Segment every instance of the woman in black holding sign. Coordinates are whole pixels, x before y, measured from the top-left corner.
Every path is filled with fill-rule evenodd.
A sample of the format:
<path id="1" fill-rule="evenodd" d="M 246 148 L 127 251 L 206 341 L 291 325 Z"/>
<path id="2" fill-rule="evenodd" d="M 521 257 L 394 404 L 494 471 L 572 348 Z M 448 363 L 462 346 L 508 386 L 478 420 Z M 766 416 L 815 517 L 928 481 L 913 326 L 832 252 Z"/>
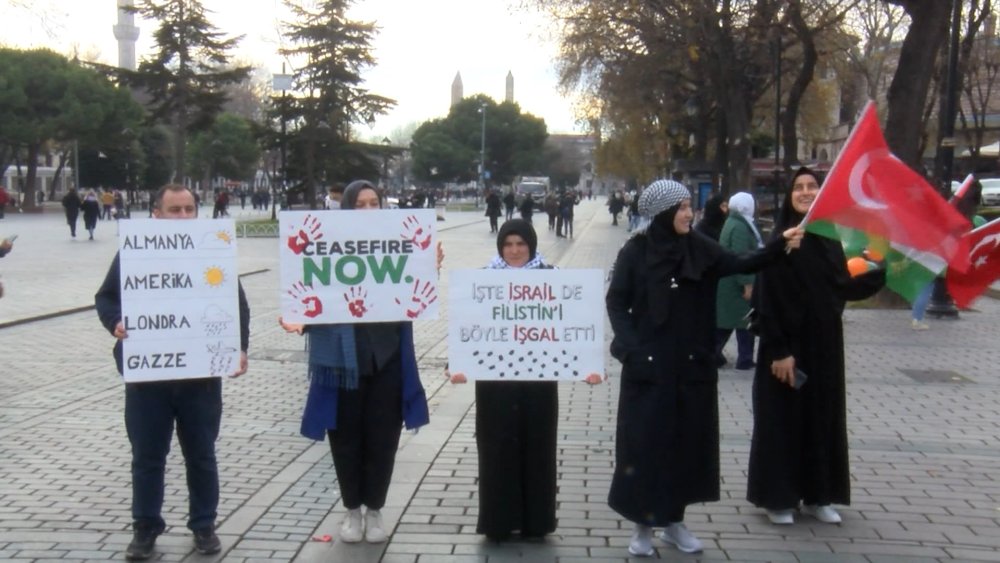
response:
<path id="1" fill-rule="evenodd" d="M 784 255 L 785 247 L 796 248 L 802 237 L 801 229 L 790 228 L 764 249 L 741 257 L 724 250 L 718 243 L 690 228 L 693 217 L 689 189 L 674 180 L 657 180 L 643 191 L 639 200 L 640 223 L 617 257 L 606 299 L 608 315 L 614 332 L 610 353 L 623 363 L 617 422 L 615 468 L 609 498 L 610 507 L 635 524 L 628 552 L 636 556 L 652 556 L 652 527 L 665 527 L 660 539 L 687 553 L 702 551 L 702 544 L 683 524 L 687 504 L 719 500 L 719 436 L 715 353 L 716 288 L 719 277 L 756 270 Z"/>
<path id="2" fill-rule="evenodd" d="M 278 319 L 287 332 L 308 333 L 310 389 L 302 419 L 301 434 L 316 440 L 329 439 L 343 504 L 348 511 L 340 527 L 339 540 L 353 544 L 364 539 L 371 543 L 385 542 L 388 537 L 380 511 L 385 502 L 403 425 L 412 430 L 429 422 L 426 396 L 418 375 L 411 322 L 310 325 L 291 324 Z M 379 210 L 384 206 L 381 195 L 372 183 L 360 180 L 345 187 L 340 210 Z M 443 255 L 438 247 L 439 266 Z M 367 509 L 362 516 L 361 505 Z"/>
<path id="3" fill-rule="evenodd" d="M 514 531 L 520 531 L 521 538 L 539 538 L 556 530 L 556 444 L 558 420 L 558 384 L 554 381 L 476 381 L 476 435 L 479 463 L 479 512 L 477 532 L 494 541 L 508 540 Z M 486 268 L 492 269 L 552 269 L 537 251 L 537 236 L 531 224 L 523 219 L 512 219 L 501 226 L 497 239 L 498 254 Z M 457 373 L 451 376 L 452 383 L 466 383 L 465 374 Z M 595 374 L 587 378 L 588 383 L 600 383 L 601 377 Z"/>

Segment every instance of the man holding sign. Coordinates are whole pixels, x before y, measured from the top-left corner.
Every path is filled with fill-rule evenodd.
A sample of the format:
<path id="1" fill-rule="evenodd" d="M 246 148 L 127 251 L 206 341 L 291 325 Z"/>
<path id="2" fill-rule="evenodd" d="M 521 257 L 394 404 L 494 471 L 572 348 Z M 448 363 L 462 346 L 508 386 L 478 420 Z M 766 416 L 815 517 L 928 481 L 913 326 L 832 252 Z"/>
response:
<path id="1" fill-rule="evenodd" d="M 123 314 L 122 289 L 164 290 L 183 289 L 192 285 L 191 277 L 182 273 L 123 276 L 120 255 L 116 255 L 104 282 L 94 297 L 100 321 L 118 339 L 113 352 L 119 372 L 128 374 L 147 369 L 178 373 L 189 367 L 197 348 L 211 347 L 206 340 L 217 342 L 211 366 L 200 373 L 180 379 L 144 377 L 139 380 L 125 378 L 125 424 L 132 450 L 133 538 L 126 550 L 126 558 L 133 560 L 148 559 L 152 554 L 157 536 L 165 530 L 165 523 L 161 515 L 164 490 L 165 465 L 176 420 L 178 438 L 185 460 L 190 502 L 188 526 L 194 533 L 195 547 L 200 554 L 220 552 L 221 544 L 214 531 L 219 495 L 218 473 L 215 450 L 222 415 L 222 384 L 215 367 L 218 361 L 228 369 L 232 357 L 221 352 L 224 340 L 219 327 L 225 325 L 226 312 L 209 317 L 218 307 L 207 307 L 202 318 L 189 318 L 183 314 L 138 314 L 134 320 Z M 177 345 L 185 350 L 167 353 L 134 353 L 130 350 L 127 365 L 123 360 L 123 343 L 130 330 L 140 334 L 151 327 L 190 332 L 194 324 L 197 331 L 209 331 L 214 337 Z M 157 219 L 197 219 L 194 194 L 184 186 L 166 185 L 154 195 L 153 216 Z M 170 238 L 152 235 L 122 240 L 122 251 L 133 255 L 136 248 L 168 252 L 180 250 L 189 253 L 203 243 L 180 235 Z M 227 373 L 234 378 L 246 372 L 249 337 L 249 309 L 242 287 L 238 287 L 239 332 L 240 348 L 237 365 Z M 204 284 L 215 288 L 224 284 L 225 271 L 214 266 L 204 271 Z M 232 244 L 224 232 L 220 231 L 220 245 Z M 137 350 L 146 351 L 146 347 L 136 345 Z"/>

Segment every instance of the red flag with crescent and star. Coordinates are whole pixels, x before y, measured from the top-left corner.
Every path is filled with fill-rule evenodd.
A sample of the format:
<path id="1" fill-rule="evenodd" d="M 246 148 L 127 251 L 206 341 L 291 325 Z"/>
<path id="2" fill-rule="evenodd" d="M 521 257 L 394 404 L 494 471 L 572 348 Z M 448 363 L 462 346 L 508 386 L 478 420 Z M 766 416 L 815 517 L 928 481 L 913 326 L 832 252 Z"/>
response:
<path id="1" fill-rule="evenodd" d="M 1000 278 L 1000 218 L 966 234 L 965 238 L 970 249 L 968 257 L 970 262 L 969 269 L 965 272 L 954 271 L 950 267 L 945 278 L 949 293 L 959 307 L 967 308 L 974 299 L 983 294 L 989 286 Z"/>
<path id="2" fill-rule="evenodd" d="M 870 236 L 878 237 L 903 246 L 937 255 L 957 271 L 966 271 L 968 267 L 968 246 L 962 235 L 970 230 L 971 224 L 922 177 L 890 152 L 880 128 L 874 103 L 869 102 L 825 180 L 804 222 L 825 221 L 862 231 Z"/>

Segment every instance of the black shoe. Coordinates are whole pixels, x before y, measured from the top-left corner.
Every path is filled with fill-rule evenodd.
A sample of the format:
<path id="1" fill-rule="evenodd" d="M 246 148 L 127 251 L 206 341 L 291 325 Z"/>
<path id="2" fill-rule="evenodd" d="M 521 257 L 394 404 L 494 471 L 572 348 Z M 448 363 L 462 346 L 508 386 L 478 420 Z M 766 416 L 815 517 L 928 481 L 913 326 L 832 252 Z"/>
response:
<path id="1" fill-rule="evenodd" d="M 211 554 L 218 553 L 221 549 L 221 543 L 218 537 L 215 533 L 213 527 L 209 527 L 201 529 L 195 530 L 194 535 L 195 549 L 201 554 Z"/>
<path id="2" fill-rule="evenodd" d="M 125 556 L 127 560 L 145 560 L 152 556 L 154 550 L 156 538 L 158 537 L 159 533 L 150 528 L 142 527 L 135 527 L 132 540 L 126 549 Z"/>

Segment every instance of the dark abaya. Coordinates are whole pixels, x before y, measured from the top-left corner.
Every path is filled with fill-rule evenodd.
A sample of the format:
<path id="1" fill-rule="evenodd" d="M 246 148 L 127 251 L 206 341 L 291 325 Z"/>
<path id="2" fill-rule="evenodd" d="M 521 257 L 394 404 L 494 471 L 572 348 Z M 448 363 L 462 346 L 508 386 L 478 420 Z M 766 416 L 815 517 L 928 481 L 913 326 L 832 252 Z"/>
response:
<path id="1" fill-rule="evenodd" d="M 657 215 L 647 233 L 636 235 L 626 243 L 618 255 L 605 301 L 614 334 L 610 353 L 623 363 L 617 419 L 615 468 L 608 505 L 627 519 L 648 526 L 663 526 L 684 520 L 684 508 L 691 503 L 719 500 L 719 441 L 717 387 L 718 375 L 715 360 L 716 285 L 719 277 L 758 270 L 783 252 L 785 242 L 776 240 L 763 249 L 741 257 L 730 253 L 699 232 L 677 235 L 672 225 L 677 206 Z"/>
<path id="2" fill-rule="evenodd" d="M 854 278 L 850 277 L 840 242 L 807 233 L 798 251 L 782 257 L 759 275 L 755 288 L 761 328 L 760 348 L 753 387 L 754 425 L 749 465 L 748 500 L 757 506 L 772 510 L 794 509 L 802 501 L 809 505 L 850 504 L 850 493 L 845 391 L 844 345 L 842 319 L 845 301 L 863 299 L 873 295 L 885 284 L 884 270 L 876 270 Z M 794 356 L 796 368 L 807 374 L 808 380 L 798 391 L 778 380 L 771 372 L 771 361 Z M 786 198 L 785 207 L 775 231 L 800 223 L 802 217 L 791 210 L 790 199 Z"/>

